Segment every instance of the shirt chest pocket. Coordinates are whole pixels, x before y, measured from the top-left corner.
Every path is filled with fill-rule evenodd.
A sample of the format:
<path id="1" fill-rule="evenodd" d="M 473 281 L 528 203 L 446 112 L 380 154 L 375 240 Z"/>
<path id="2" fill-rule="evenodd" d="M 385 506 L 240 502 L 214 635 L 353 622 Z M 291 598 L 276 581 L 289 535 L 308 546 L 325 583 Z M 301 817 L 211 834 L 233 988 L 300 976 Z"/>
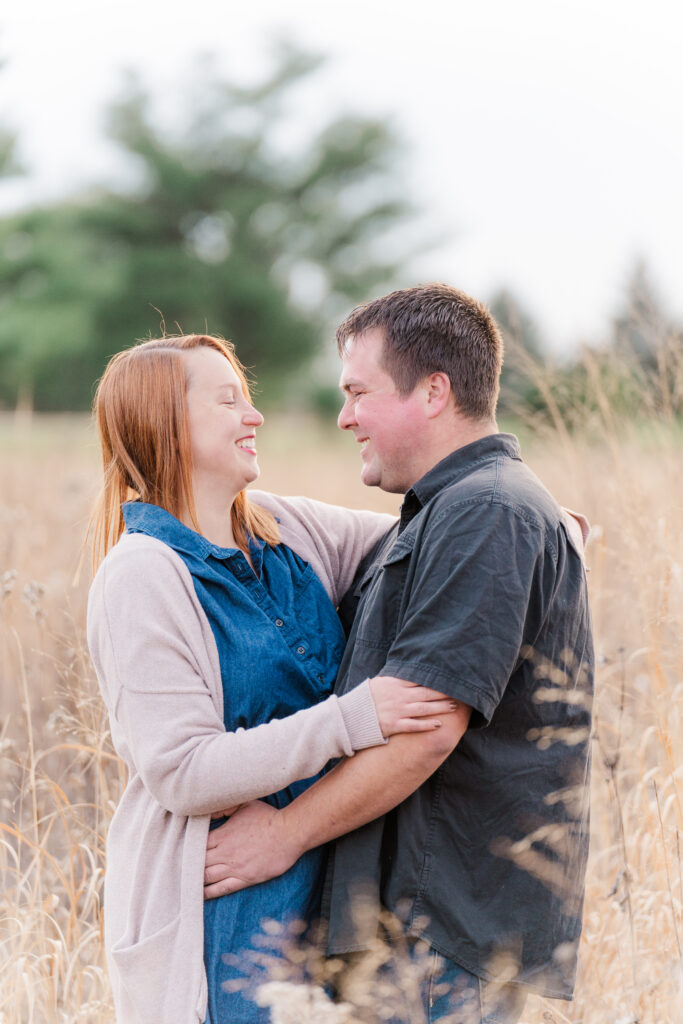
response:
<path id="1" fill-rule="evenodd" d="M 358 586 L 360 598 L 356 641 L 365 645 L 385 649 L 389 648 L 400 629 L 407 609 L 415 539 L 411 534 L 402 534 L 388 552 L 368 572 L 359 582 Z"/>

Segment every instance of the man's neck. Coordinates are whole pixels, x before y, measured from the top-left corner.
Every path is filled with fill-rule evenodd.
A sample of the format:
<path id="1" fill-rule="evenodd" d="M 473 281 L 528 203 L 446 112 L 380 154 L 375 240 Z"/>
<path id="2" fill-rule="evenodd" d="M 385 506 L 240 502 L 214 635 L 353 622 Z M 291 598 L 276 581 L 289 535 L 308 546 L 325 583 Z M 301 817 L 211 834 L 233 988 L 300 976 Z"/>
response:
<path id="1" fill-rule="evenodd" d="M 428 455 L 424 460 L 421 474 L 412 483 L 414 484 L 446 457 L 458 450 L 487 436 L 498 433 L 498 426 L 495 420 L 477 421 L 457 416 L 449 423 L 444 424 L 444 428 L 433 439 Z"/>
<path id="2" fill-rule="evenodd" d="M 456 422 L 456 428 L 454 439 L 456 443 L 451 445 L 450 451 L 454 451 L 492 434 L 498 433 L 498 426 L 496 420 L 476 421 L 462 419 Z"/>

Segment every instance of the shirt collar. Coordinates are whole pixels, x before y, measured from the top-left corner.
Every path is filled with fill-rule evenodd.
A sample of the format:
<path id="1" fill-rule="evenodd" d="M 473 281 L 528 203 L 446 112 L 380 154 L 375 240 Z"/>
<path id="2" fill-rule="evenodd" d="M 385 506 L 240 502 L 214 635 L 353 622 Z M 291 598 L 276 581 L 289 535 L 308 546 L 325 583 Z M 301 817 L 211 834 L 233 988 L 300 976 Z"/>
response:
<path id="1" fill-rule="evenodd" d="M 518 440 L 515 435 L 504 433 L 494 433 L 486 436 L 453 451 L 431 469 L 407 491 L 401 509 L 401 529 L 434 497 L 463 474 L 470 471 L 474 463 L 499 455 L 521 460 L 521 454 Z"/>
<path id="2" fill-rule="evenodd" d="M 152 504 L 139 501 L 128 501 L 121 506 L 126 528 L 129 533 L 141 533 L 161 540 L 177 551 L 192 555 L 204 560 L 210 556 L 224 561 L 243 553 L 237 548 L 224 548 L 213 544 L 200 534 L 186 526 L 164 508 Z M 249 549 L 255 571 L 260 577 L 265 542 L 249 536 Z"/>

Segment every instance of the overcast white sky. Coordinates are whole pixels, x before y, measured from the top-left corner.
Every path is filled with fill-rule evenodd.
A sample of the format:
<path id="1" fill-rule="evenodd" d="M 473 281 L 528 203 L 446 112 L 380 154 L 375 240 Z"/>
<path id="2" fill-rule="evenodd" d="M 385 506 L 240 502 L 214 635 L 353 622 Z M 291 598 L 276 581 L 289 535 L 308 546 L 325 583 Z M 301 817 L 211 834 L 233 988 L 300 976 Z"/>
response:
<path id="1" fill-rule="evenodd" d="M 5 0 L 0 9 L 0 54 L 6 61 L 0 77 L 0 120 L 19 131 L 23 158 L 33 173 L 28 181 L 0 185 L 0 211 L 116 173 L 115 155 L 104 142 L 100 114 L 104 103 L 120 90 L 122 68 L 139 68 L 154 89 L 171 89 L 198 53 L 215 53 L 217 67 L 229 75 L 252 76 L 266 61 L 265 39 L 278 30 L 332 58 L 301 98 L 300 117 L 320 121 L 340 109 L 393 117 L 409 148 L 404 175 L 412 200 L 425 210 L 429 224 L 445 238 L 441 246 L 413 263 L 414 280 L 445 279 L 485 299 L 500 285 L 510 286 L 536 316 L 548 341 L 560 350 L 579 338 L 600 338 L 637 255 L 645 256 L 669 308 L 683 316 L 683 225 L 681 193 L 683 178 L 683 61 L 680 56 L 680 4 L 673 0 L 467 0 L 431 0 L 322 3 L 311 0 L 191 0 L 59 0 Z"/>

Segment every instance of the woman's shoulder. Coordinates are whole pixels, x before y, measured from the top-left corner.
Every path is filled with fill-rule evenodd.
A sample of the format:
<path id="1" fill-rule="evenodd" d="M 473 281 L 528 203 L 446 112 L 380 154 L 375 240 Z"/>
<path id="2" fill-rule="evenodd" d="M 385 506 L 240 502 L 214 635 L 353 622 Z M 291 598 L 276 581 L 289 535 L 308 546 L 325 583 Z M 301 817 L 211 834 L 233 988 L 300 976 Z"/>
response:
<path id="1" fill-rule="evenodd" d="M 367 533 L 385 533 L 395 521 L 394 516 L 363 509 L 353 509 L 304 496 L 283 496 L 251 488 L 248 493 L 250 500 L 269 511 L 278 521 L 283 541 L 291 545 L 307 544 L 321 537 L 356 538 Z"/>
<path id="2" fill-rule="evenodd" d="M 182 565 L 182 560 L 168 544 L 158 538 L 142 533 L 124 531 L 118 541 L 111 548 L 100 565 L 98 572 L 122 564 L 134 562 L 140 564 L 147 562 L 154 565 L 164 561 L 172 565 L 179 561 Z"/>
<path id="3" fill-rule="evenodd" d="M 175 585 L 184 589 L 191 580 L 190 573 L 182 559 L 169 545 L 157 538 L 145 534 L 124 532 L 102 561 L 91 584 L 91 593 L 103 590 L 117 589 L 121 586 L 157 590 Z"/>
<path id="4" fill-rule="evenodd" d="M 92 582 L 88 596 L 87 617 L 89 640 L 98 630 L 113 631 L 120 637 L 125 637 L 127 630 L 141 631 L 146 628 L 165 631 L 169 636 L 181 635 L 188 644 L 200 643 L 208 628 L 189 570 L 180 556 L 164 542 L 146 535 L 124 533 L 102 562 Z"/>

